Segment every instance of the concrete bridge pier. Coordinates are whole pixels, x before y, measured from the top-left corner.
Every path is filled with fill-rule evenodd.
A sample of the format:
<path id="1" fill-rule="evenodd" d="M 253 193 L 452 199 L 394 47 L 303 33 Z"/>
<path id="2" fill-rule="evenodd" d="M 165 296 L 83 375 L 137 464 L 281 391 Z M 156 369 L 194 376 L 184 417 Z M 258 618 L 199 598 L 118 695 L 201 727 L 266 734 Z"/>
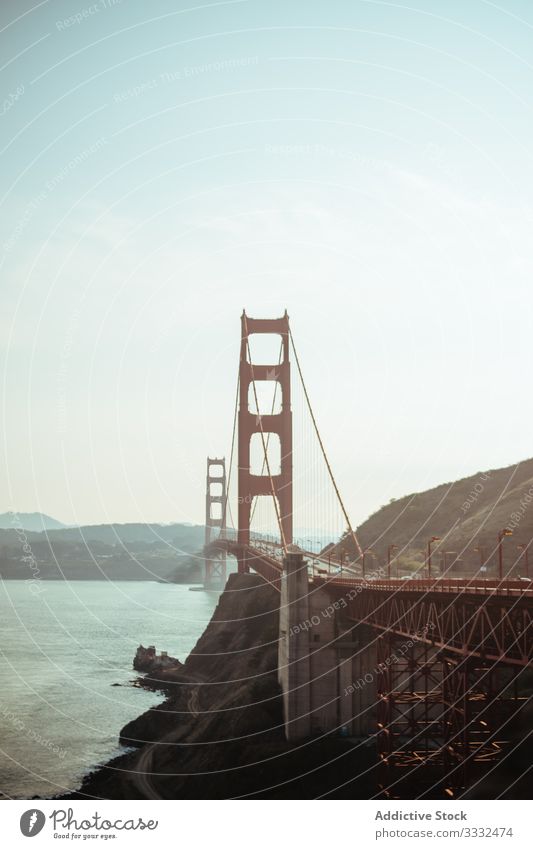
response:
<path id="1" fill-rule="evenodd" d="M 303 739 L 311 735 L 311 713 L 309 635 L 306 623 L 309 618 L 308 587 L 307 565 L 301 554 L 289 553 L 284 560 L 284 567 L 281 582 L 278 666 L 278 678 L 283 694 L 283 708 L 286 738 L 290 741 Z"/>
<path id="2" fill-rule="evenodd" d="M 376 733 L 378 700 L 377 686 L 378 678 L 377 670 L 378 666 L 377 645 L 376 635 L 370 627 L 362 625 L 355 625 L 347 632 L 338 643 L 339 661 L 339 701 L 340 721 L 350 736 L 365 737 Z"/>
<path id="3" fill-rule="evenodd" d="M 295 552 L 286 555 L 281 583 L 278 677 L 283 695 L 285 734 L 288 741 L 296 741 L 326 733 L 335 733 L 347 736 L 365 736 L 376 731 L 376 673 L 377 657 L 371 629 L 360 626 L 343 626 L 342 611 L 348 606 L 340 588 L 338 598 L 322 586 L 315 586 L 309 583 L 307 565 L 301 553 Z"/>

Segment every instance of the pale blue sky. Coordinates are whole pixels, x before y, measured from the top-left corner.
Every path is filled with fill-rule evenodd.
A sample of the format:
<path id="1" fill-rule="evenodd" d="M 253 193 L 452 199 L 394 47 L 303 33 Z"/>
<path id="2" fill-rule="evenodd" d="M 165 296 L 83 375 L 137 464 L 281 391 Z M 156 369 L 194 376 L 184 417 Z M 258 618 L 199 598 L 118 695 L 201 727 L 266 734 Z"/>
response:
<path id="1" fill-rule="evenodd" d="M 531 248 L 533 39 L 533 8 L 529 2 L 421 0 L 410 5 L 380 2 L 168 2 L 4 2 L 0 5 L 1 84 L 1 338 L 5 469 L 0 479 L 0 509 L 43 510 L 67 522 L 202 520 L 205 455 L 229 453 L 241 308 L 253 316 L 276 316 L 288 309 L 324 438 L 355 523 L 392 497 L 532 456 L 532 399 L 528 384 L 532 334 Z"/>

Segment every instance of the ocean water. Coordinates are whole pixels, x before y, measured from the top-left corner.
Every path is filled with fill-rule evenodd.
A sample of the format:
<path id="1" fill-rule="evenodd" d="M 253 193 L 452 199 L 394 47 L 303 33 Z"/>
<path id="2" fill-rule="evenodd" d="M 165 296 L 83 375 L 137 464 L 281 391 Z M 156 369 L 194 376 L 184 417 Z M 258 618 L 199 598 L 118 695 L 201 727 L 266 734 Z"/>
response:
<path id="1" fill-rule="evenodd" d="M 16 798 L 49 797 L 78 788 L 85 772 L 125 750 L 118 746 L 118 733 L 125 723 L 162 700 L 161 696 L 132 686 L 135 675 L 131 665 L 138 643 L 151 644 L 183 660 L 193 647 L 210 619 L 218 598 L 217 594 L 189 591 L 188 586 L 153 582 L 43 581 L 37 586 L 21 581 L 0 581 L 0 797 Z"/>

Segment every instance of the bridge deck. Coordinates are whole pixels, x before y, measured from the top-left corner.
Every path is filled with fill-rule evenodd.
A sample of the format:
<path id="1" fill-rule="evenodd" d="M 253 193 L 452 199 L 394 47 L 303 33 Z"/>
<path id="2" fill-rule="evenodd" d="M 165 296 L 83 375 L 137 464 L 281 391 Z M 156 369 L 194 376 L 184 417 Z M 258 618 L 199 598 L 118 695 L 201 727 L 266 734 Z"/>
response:
<path id="1" fill-rule="evenodd" d="M 522 581 L 502 581 L 471 579 L 454 579 L 368 580 L 340 571 L 328 575 L 310 565 L 309 570 L 310 593 L 315 589 L 325 589 L 333 600 L 338 602 L 345 616 L 355 623 L 368 625 L 380 631 L 416 639 L 447 651 L 488 661 L 523 666 L 533 666 L 533 585 Z M 274 557 L 265 545 L 242 546 L 234 541 L 218 539 L 216 547 L 234 555 L 246 555 L 247 565 L 279 590 L 281 585 L 282 563 L 276 546 Z M 308 558 L 317 561 L 316 555 L 308 554 Z"/>

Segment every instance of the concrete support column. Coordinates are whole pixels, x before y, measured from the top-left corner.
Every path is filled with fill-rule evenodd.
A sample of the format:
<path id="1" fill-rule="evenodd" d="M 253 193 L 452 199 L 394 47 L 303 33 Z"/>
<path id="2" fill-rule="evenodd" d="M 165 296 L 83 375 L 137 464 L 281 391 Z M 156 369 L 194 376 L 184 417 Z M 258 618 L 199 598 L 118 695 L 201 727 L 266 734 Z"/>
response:
<path id="1" fill-rule="evenodd" d="M 278 666 L 278 678 L 283 694 L 283 702 L 286 739 L 290 741 L 297 740 L 310 736 L 311 730 L 310 703 L 310 690 L 309 631 L 305 624 L 309 619 L 307 564 L 300 553 L 289 553 L 285 558 L 281 586 L 280 613 L 280 632 Z"/>
<path id="2" fill-rule="evenodd" d="M 376 732 L 377 702 L 377 689 L 378 665 L 376 634 L 372 629 L 361 624 L 352 629 L 352 640 L 349 645 L 350 659 L 344 663 L 350 668 L 351 680 L 344 686 L 342 698 L 345 714 L 350 714 L 352 718 L 349 728 L 351 734 L 358 737 L 367 736 Z"/>
<path id="3" fill-rule="evenodd" d="M 340 639 L 338 644 L 339 656 L 339 721 L 352 737 L 365 737 L 376 732 L 377 702 L 377 669 L 378 659 L 377 654 L 376 633 L 370 628 L 360 625 L 356 625 Z"/>
<path id="4" fill-rule="evenodd" d="M 341 625 L 342 598 L 338 601 L 328 588 L 310 583 L 306 564 L 301 553 L 296 552 L 286 555 L 281 584 L 281 593 L 278 677 L 283 695 L 285 734 L 288 741 L 296 741 L 312 736 L 331 732 L 351 736 L 367 736 L 376 732 L 377 666 L 376 634 L 370 627 Z"/>

